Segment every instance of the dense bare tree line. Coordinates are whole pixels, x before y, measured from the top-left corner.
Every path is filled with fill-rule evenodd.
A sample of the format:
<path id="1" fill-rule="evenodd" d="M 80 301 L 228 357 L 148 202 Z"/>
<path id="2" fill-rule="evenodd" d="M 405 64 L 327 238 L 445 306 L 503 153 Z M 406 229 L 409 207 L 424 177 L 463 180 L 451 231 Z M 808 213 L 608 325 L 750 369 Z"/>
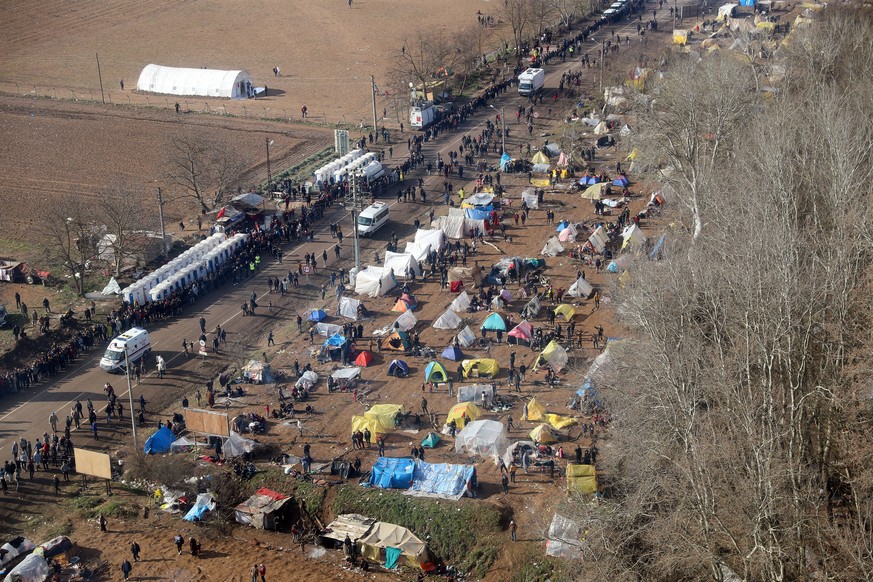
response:
<path id="1" fill-rule="evenodd" d="M 640 121 L 640 153 L 667 170 L 660 175 L 675 192 L 666 255 L 661 261 L 637 260 L 625 287 L 613 290 L 630 337 L 612 346 L 613 363 L 600 380 L 615 419 L 610 442 L 602 447 L 608 501 L 578 508 L 592 526 L 587 547 L 588 575 L 619 580 L 731 579 L 732 573 L 744 580 L 872 579 L 873 571 L 873 472 L 869 439 L 872 393 L 867 379 L 870 348 L 870 218 L 873 129 L 871 92 L 863 89 L 873 67 L 873 19 L 868 12 L 830 8 L 812 28 L 795 31 L 781 54 L 787 73 L 784 91 L 766 100 L 758 89 L 764 70 L 729 53 L 677 64 L 653 89 L 651 107 Z"/>

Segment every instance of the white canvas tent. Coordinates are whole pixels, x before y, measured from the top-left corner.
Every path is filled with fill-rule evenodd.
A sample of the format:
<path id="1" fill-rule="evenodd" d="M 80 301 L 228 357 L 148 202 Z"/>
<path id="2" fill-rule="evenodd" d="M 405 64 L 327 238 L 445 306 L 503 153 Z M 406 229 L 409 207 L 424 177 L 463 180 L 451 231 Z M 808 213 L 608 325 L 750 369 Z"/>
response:
<path id="1" fill-rule="evenodd" d="M 498 459 L 508 445 L 506 430 L 502 422 L 491 420 L 478 420 L 467 424 L 457 436 L 455 446 L 455 452 L 465 452 L 470 455 L 493 456 Z"/>
<path id="2" fill-rule="evenodd" d="M 42 582 L 48 578 L 51 572 L 47 562 L 41 553 L 31 553 L 12 569 L 9 572 L 4 579 L 4 582 Z"/>
<path id="3" fill-rule="evenodd" d="M 461 318 L 450 309 L 448 309 L 433 323 L 432 327 L 445 330 L 455 329 L 463 323 Z"/>
<path id="4" fill-rule="evenodd" d="M 361 305 L 361 301 L 347 297 L 341 297 L 338 307 L 338 315 L 348 319 L 357 320 L 358 307 Z"/>
<path id="5" fill-rule="evenodd" d="M 230 430 L 230 435 L 225 441 L 223 445 L 223 450 L 225 458 L 230 458 L 242 455 L 253 451 L 256 445 L 255 441 L 241 437 L 238 433 Z"/>
<path id="6" fill-rule="evenodd" d="M 393 272 L 396 278 L 411 278 L 413 274 L 417 275 L 421 271 L 417 261 L 412 254 L 406 253 L 396 253 L 386 250 L 384 260 L 384 268 Z"/>
<path id="7" fill-rule="evenodd" d="M 312 370 L 304 371 L 300 378 L 296 382 L 294 386 L 298 388 L 306 386 L 310 388 L 316 384 L 319 378 L 318 374 Z"/>
<path id="8" fill-rule="evenodd" d="M 552 236 L 546 243 L 541 252 L 542 256 L 556 256 L 564 252 L 564 248 L 557 236 Z"/>
<path id="9" fill-rule="evenodd" d="M 137 90 L 146 92 L 182 96 L 192 96 L 230 98 L 247 98 L 252 86 L 252 81 L 248 72 L 240 70 L 223 70 L 169 67 L 153 64 L 144 66 L 137 83 Z"/>
<path id="10" fill-rule="evenodd" d="M 121 293 L 121 289 L 115 278 L 116 277 L 112 277 L 109 282 L 104 288 L 101 292 L 101 295 L 117 295 Z"/>
<path id="11" fill-rule="evenodd" d="M 405 246 L 404 253 L 412 255 L 418 263 L 424 262 L 431 250 L 430 244 L 423 244 L 412 242 L 407 242 Z"/>
<path id="12" fill-rule="evenodd" d="M 383 296 L 397 285 L 396 278 L 392 275 L 390 270 L 379 267 L 369 266 L 357 273 L 355 283 L 355 293 L 374 297 Z"/>
<path id="13" fill-rule="evenodd" d="M 470 301 L 469 296 L 466 291 L 462 291 L 451 303 L 449 307 L 452 310 L 456 312 L 466 312 L 471 305 Z"/>
<path id="14" fill-rule="evenodd" d="M 596 252 L 601 253 L 605 250 L 608 240 L 608 236 L 604 228 L 600 225 L 595 231 L 589 238 L 588 241 L 592 246 Z"/>
<path id="15" fill-rule="evenodd" d="M 459 239 L 464 238 L 465 232 L 465 216 L 440 216 L 436 222 L 440 230 L 442 230 L 449 239 Z"/>
<path id="16" fill-rule="evenodd" d="M 465 347 L 469 347 L 475 343 L 476 337 L 473 332 L 469 326 L 465 326 L 465 328 L 458 333 L 456 337 L 460 346 Z"/>
<path id="17" fill-rule="evenodd" d="M 581 276 L 568 290 L 565 294 L 574 297 L 586 298 L 590 296 L 593 291 L 593 287 Z"/>
<path id="18" fill-rule="evenodd" d="M 420 245 L 428 245 L 432 250 L 439 251 L 446 245 L 446 235 L 441 229 L 418 229 L 415 235 L 414 243 Z"/>

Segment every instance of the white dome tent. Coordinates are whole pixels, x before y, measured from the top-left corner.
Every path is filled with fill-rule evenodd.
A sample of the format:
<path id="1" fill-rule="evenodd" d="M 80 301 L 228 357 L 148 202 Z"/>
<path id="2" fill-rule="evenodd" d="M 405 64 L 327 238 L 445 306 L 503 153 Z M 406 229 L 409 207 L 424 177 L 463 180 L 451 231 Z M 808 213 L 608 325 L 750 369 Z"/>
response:
<path id="1" fill-rule="evenodd" d="M 194 96 L 228 98 L 245 99 L 255 90 L 249 73 L 241 70 L 227 71 L 223 70 L 169 67 L 153 64 L 144 66 L 137 83 L 137 90 L 146 92 L 182 96 Z"/>

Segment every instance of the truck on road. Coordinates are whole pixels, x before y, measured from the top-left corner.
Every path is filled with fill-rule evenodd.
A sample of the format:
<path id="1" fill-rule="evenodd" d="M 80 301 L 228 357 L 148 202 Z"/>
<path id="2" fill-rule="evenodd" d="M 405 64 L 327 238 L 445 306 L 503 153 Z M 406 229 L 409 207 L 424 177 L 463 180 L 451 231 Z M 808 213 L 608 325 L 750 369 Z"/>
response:
<path id="1" fill-rule="evenodd" d="M 536 94 L 543 88 L 545 79 L 543 68 L 529 68 L 518 75 L 518 91 L 521 96 L 531 96 Z"/>

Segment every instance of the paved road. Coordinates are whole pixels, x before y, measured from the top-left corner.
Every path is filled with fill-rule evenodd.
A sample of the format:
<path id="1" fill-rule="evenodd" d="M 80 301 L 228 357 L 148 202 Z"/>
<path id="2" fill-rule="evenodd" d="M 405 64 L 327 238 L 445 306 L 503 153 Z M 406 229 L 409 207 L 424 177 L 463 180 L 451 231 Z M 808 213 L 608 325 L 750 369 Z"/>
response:
<path id="1" fill-rule="evenodd" d="M 297 311 L 331 303 L 331 294 L 324 303 L 315 295 L 326 276 L 320 267 L 320 275 L 312 275 L 311 286 L 281 299 L 275 294 L 270 296 L 277 310 L 270 316 L 265 308 L 266 296 L 257 317 L 242 318 L 239 307 L 255 289 L 260 297 L 267 293 L 266 276 L 282 278 L 304 253 L 329 251 L 329 268 L 352 267 L 352 241 L 348 238 L 339 264 L 334 262 L 332 248 L 336 242 L 330 238 L 327 225 L 335 221 L 347 225 L 344 232 L 351 232 L 349 213 L 336 205 L 325 214 L 314 241 L 303 245 L 292 244 L 284 253 L 284 264 L 270 262 L 255 278 L 235 287 L 225 287 L 200 300 L 198 304 L 186 309 L 183 316 L 152 327 L 150 331 L 153 345 L 152 368 L 132 390 L 136 401 L 142 393 L 147 401 L 177 396 L 193 382 L 202 383 L 208 379 L 197 358 L 186 361 L 181 351 L 182 338 L 190 340 L 199 337 L 199 318 L 204 316 L 211 331 L 219 323 L 231 338 L 242 338 L 252 349 L 265 345 L 267 330 L 283 325 L 292 325 Z M 48 418 L 56 410 L 62 422 L 77 399 L 91 399 L 100 411 L 105 403 L 104 382 L 112 383 L 125 406 L 126 424 L 116 420 L 107 428 L 104 417 L 98 416 L 102 441 L 128 435 L 129 428 L 128 392 L 124 377 L 105 373 L 97 365 L 103 348 L 96 348 L 77 360 L 68 372 L 18 395 L 0 400 L 0 456 L 10 448 L 12 440 L 22 436 L 32 440 L 50 430 Z M 365 265 L 372 260 L 374 249 L 382 256 L 385 242 L 394 229 L 401 238 L 413 234 L 412 224 L 417 216 L 425 224 L 428 211 L 438 203 L 433 195 L 428 205 L 388 201 L 393 208 L 391 225 L 382 229 L 374 238 L 361 241 L 361 260 Z M 452 133 L 444 133 L 423 147 L 425 160 L 434 160 L 438 151 L 448 160 L 447 151 L 457 149 L 464 134 L 478 135 L 493 112 L 486 109 L 471 117 L 462 128 Z M 517 151 L 522 125 L 512 126 L 515 107 L 528 102 L 510 90 L 492 103 L 497 108 L 506 107 L 512 139 L 506 141 L 509 153 Z M 629 33 L 636 43 L 636 20 L 625 20 L 600 30 L 580 51 L 598 58 L 600 39 L 611 39 L 611 29 L 623 36 Z M 556 62 L 547 65 L 546 89 L 556 88 L 563 71 L 579 69 L 578 57 L 576 61 Z M 162 355 L 169 365 L 164 379 L 157 379 L 153 364 L 155 355 Z M 428 192 L 441 192 L 443 178 L 438 176 L 424 177 Z M 90 434 L 84 434 L 84 430 L 74 432 L 73 440 L 77 445 L 93 443 Z M 582 82 L 596 83 L 597 70 L 587 69 Z M 394 146 L 397 160 L 406 154 L 402 143 Z M 422 173 L 420 169 L 406 180 L 407 186 Z M 543 110 L 550 105 L 544 99 Z"/>

